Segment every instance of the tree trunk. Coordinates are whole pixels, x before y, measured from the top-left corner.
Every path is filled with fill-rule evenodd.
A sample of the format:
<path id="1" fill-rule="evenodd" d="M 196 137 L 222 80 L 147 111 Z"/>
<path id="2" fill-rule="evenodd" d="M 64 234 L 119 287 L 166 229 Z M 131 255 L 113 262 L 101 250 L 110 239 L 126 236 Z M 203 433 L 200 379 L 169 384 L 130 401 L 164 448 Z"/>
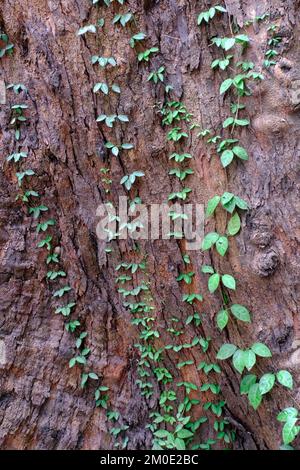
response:
<path id="1" fill-rule="evenodd" d="M 178 394 L 171 415 L 184 397 L 184 387 L 175 384 L 188 381 L 199 387 L 189 395 L 199 401 L 186 416 L 209 418 L 195 433 L 189 448 L 214 438 L 213 448 L 225 447 L 213 427 L 216 416 L 202 405 L 226 399 L 222 416 L 228 420 L 226 428 L 236 431 L 236 439 L 228 446 L 237 449 L 279 449 L 282 426 L 275 416 L 287 406 L 299 407 L 300 322 L 298 308 L 298 184 L 300 76 L 299 65 L 298 0 L 225 0 L 228 15 L 218 12 L 212 20 L 197 27 L 197 16 L 216 2 L 189 0 L 129 0 L 122 6 L 116 0 L 106 8 L 101 0 L 93 6 L 91 0 L 25 0 L 21 2 L 2 0 L 0 8 L 0 27 L 14 45 L 13 55 L 7 54 L 1 59 L 0 98 L 2 167 L 1 180 L 1 289 L 0 352 L 1 384 L 0 407 L 0 445 L 2 449 L 113 449 L 115 444 L 136 450 L 152 448 L 151 412 L 163 412 L 162 393 L 172 389 Z M 97 238 L 97 206 L 109 201 L 117 205 L 118 197 L 128 194 L 119 180 L 135 171 L 144 172 L 130 191 L 131 198 L 139 195 L 144 204 L 165 203 L 170 193 L 190 187 L 189 202 L 204 204 L 215 195 L 229 191 L 248 201 L 249 211 L 239 211 L 243 226 L 237 237 L 229 237 L 229 250 L 223 258 L 215 249 L 187 251 L 184 240 L 114 240 L 108 245 Z M 253 62 L 266 79 L 250 81 L 251 96 L 240 98 L 247 108 L 239 113 L 250 120 L 250 126 L 237 126 L 233 135 L 248 152 L 249 161 L 236 160 L 224 170 L 214 146 L 197 137 L 202 128 L 229 138 L 228 129 L 222 129 L 222 123 L 230 114 L 230 102 L 235 100 L 235 90 L 219 95 L 220 83 L 233 74 L 231 67 L 240 60 Z M 272 352 L 272 359 L 259 357 L 252 372 L 260 377 L 263 373 L 287 369 L 294 375 L 294 390 L 275 386 L 255 412 L 239 389 L 241 377 L 230 360 L 216 361 L 216 354 L 223 343 L 232 343 L 245 350 L 255 342 L 265 343 Z M 251 324 L 232 319 L 223 331 L 218 330 L 215 318 L 224 303 L 219 289 L 211 294 L 207 288 L 208 275 L 201 272 L 202 264 L 210 264 L 218 272 L 231 274 L 237 281 L 237 290 L 225 290 L 228 302 L 246 306 L 252 314 Z M 146 300 L 152 305 L 153 329 L 160 335 L 149 342 L 139 338 L 143 328 L 131 323 L 133 315 L 123 302 L 144 301 L 143 295 L 124 298 L 117 288 L 132 289 L 147 281 Z M 228 36 L 247 33 L 251 45 L 242 53 L 240 46 L 225 53 L 235 55 L 231 66 L 224 71 L 211 69 L 210 64 L 224 53 L 210 41 L 215 36 Z M 187 122 L 162 125 L 159 108 L 169 100 L 182 101 L 200 128 L 190 131 Z M 182 183 L 168 173 L 177 164 L 168 158 L 174 152 L 192 154 L 189 166 L 195 172 Z M 219 206 L 214 217 L 205 220 L 205 232 L 225 233 L 230 215 Z M 140 343 L 162 351 L 160 359 L 143 368 L 151 375 L 143 379 Z M 94 394 L 99 385 L 108 386 L 108 410 L 120 413 L 116 421 L 107 418 L 107 409 L 95 405 Z M 276 46 L 276 65 L 262 68 L 274 24 L 280 41 Z M 20 138 L 16 141 L 12 105 L 25 103 L 26 122 L 20 122 Z M 129 116 L 129 123 L 115 122 L 113 128 L 95 120 L 100 114 Z M 122 93 L 92 93 L 96 82 L 118 83 Z M 200 344 L 175 351 L 164 346 L 190 345 L 194 338 L 212 338 L 207 352 Z M 83 347 L 91 349 L 85 365 L 69 366 L 69 362 Z M 221 365 L 222 373 L 207 376 L 197 365 L 203 361 Z M 108 142 L 133 144 L 135 148 L 121 151 L 116 158 L 104 144 Z M 90 61 L 94 55 L 116 58 L 117 66 L 100 67 Z M 176 125 L 189 134 L 177 143 L 167 140 L 167 133 Z M 106 23 L 96 33 L 76 34 L 80 27 L 96 23 L 102 17 Z M 119 263 L 142 263 L 146 254 L 145 269 L 115 271 Z M 111 24 L 115 15 L 131 9 L 135 21 Z M 147 81 L 149 73 L 165 66 L 164 83 Z M 137 60 L 137 54 L 156 45 L 160 49 L 146 62 Z M 41 198 L 31 196 L 28 203 L 15 199 L 18 192 L 36 190 Z M 198 388 L 207 382 L 221 385 L 221 396 Z M 153 369 L 166 367 L 174 381 L 165 383 Z M 203 294 L 203 302 L 183 303 L 183 294 Z M 148 36 L 131 48 L 128 39 L 142 30 Z M 16 163 L 6 161 L 7 155 L 25 151 L 29 155 Z M 69 316 L 54 313 L 58 307 L 75 301 Z M 175 279 L 183 272 L 195 272 L 191 285 Z M 19 190 L 16 173 L 30 169 L 36 173 L 23 179 Z M 47 235 L 52 235 L 51 250 L 36 247 Z M 36 234 L 37 224 L 52 219 L 57 223 Z M 197 311 L 202 317 L 202 325 L 184 322 Z M 16 93 L 5 85 L 23 83 L 29 90 Z M 72 319 L 81 321 L 73 334 L 64 327 Z M 29 208 L 41 205 L 49 208 L 36 218 Z M 47 271 L 64 271 L 68 276 L 50 280 Z M 144 394 L 139 381 L 152 383 L 152 394 Z M 60 298 L 52 295 L 65 284 L 72 288 Z M 269 17 L 246 26 L 245 21 L 269 12 Z M 90 377 L 81 389 L 82 373 L 97 373 L 98 379 Z M 133 278 L 125 284 L 116 284 L 116 277 L 125 274 Z M 60 262 L 45 262 L 54 249 Z M 75 341 L 82 332 L 88 332 L 77 350 Z M 190 265 L 182 260 L 185 253 L 190 254 Z M 173 86 L 168 99 L 165 84 Z M 112 428 L 122 429 L 116 437 Z M 179 368 L 178 363 L 193 361 Z"/>

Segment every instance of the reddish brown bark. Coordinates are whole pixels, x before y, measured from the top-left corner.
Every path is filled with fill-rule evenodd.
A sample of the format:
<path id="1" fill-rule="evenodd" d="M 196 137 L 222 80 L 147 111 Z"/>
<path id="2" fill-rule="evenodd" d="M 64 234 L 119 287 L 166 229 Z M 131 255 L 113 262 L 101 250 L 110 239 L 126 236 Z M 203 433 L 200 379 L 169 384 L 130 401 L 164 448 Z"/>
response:
<path id="1" fill-rule="evenodd" d="M 91 8 L 91 1 L 27 0 L 20 2 L 3 0 L 0 7 L 0 23 L 15 46 L 14 54 L 1 59 L 0 79 L 6 84 L 23 82 L 29 93 L 18 97 L 8 90 L 6 103 L 0 106 L 1 182 L 1 307 L 0 332 L 1 348 L 0 445 L 2 449 L 111 449 L 113 445 L 104 411 L 94 407 L 93 383 L 81 391 L 79 368 L 67 368 L 74 351 L 74 340 L 64 328 L 63 317 L 54 314 L 56 303 L 51 295 L 54 289 L 46 279 L 45 251 L 36 249 L 35 224 L 24 205 L 15 201 L 17 183 L 13 168 L 4 159 L 16 149 L 10 124 L 10 105 L 21 100 L 29 106 L 19 148 L 29 153 L 28 166 L 36 172 L 34 184 L 57 224 L 52 233 L 77 300 L 76 312 L 88 334 L 89 364 L 110 388 L 110 405 L 120 412 L 122 424 L 128 425 L 128 449 L 151 448 L 151 432 L 145 427 L 150 423 L 149 412 L 158 409 L 157 400 L 162 387 L 154 383 L 154 395 L 148 401 L 142 397 L 136 384 L 139 353 L 134 346 L 139 336 L 115 286 L 115 266 L 121 261 L 139 259 L 129 242 L 112 242 L 113 252 L 108 257 L 96 235 L 96 207 L 107 199 L 99 170 L 104 166 L 111 169 L 112 184 L 111 201 L 125 194 L 119 182 L 122 176 L 138 169 L 146 173 L 138 188 L 144 203 L 166 202 L 169 193 L 179 189 L 168 175 L 170 165 L 168 157 L 175 148 L 168 142 L 155 106 L 164 99 L 164 88 L 147 82 L 151 67 L 137 62 L 136 51 L 129 47 L 128 38 L 139 30 L 147 32 L 147 48 L 157 44 L 161 52 L 151 61 L 153 68 L 165 65 L 167 81 L 173 86 L 175 99 L 182 100 L 201 127 L 220 132 L 221 122 L 228 114 L 230 98 L 219 97 L 219 84 L 227 76 L 210 70 L 211 60 L 217 57 L 216 50 L 208 45 L 214 34 L 229 34 L 227 20 L 219 19 L 210 26 L 197 27 L 196 16 L 212 2 L 189 0 L 143 1 L 130 0 L 128 4 L 138 23 L 124 28 L 112 26 L 111 21 L 119 7 Z M 263 341 L 273 350 L 273 358 L 261 364 L 262 371 L 287 367 L 294 374 L 295 388 L 288 396 L 278 387 L 255 413 L 239 390 L 239 375 L 225 362 L 220 382 L 227 403 L 226 416 L 237 431 L 236 449 L 277 449 L 281 443 L 281 426 L 276 420 L 277 413 L 286 406 L 295 406 L 299 397 L 300 325 L 298 315 L 298 178 L 299 115 L 293 85 L 300 78 L 298 41 L 299 3 L 295 0 L 254 1 L 229 0 L 224 3 L 241 26 L 247 18 L 269 12 L 283 38 L 279 54 L 290 61 L 291 67 L 288 71 L 277 64 L 246 101 L 252 128 L 241 132 L 240 139 L 251 155 L 247 164 L 233 164 L 225 174 L 217 156 L 194 136 L 181 149 L 195 156 L 191 165 L 195 173 L 189 182 L 193 202 L 204 203 L 215 194 L 230 190 L 247 200 L 251 208 L 243 219 L 242 231 L 231 244 L 229 255 L 223 259 L 214 253 L 191 252 L 191 270 L 197 272 L 193 285 L 184 287 L 175 280 L 183 268 L 184 245 L 175 241 L 150 241 L 141 243 L 142 252 L 148 252 L 147 267 L 160 333 L 156 348 L 175 340 L 167 331 L 174 315 L 184 320 L 194 309 L 181 301 L 183 293 L 200 291 L 206 300 L 195 309 L 206 313 L 201 328 L 185 327 L 184 335 L 175 341 L 184 343 L 201 334 L 214 339 L 206 356 L 199 347 L 165 354 L 165 365 L 178 381 L 189 381 L 201 385 L 204 379 L 194 365 L 176 369 L 176 363 L 193 358 L 196 365 L 203 360 L 215 361 L 215 354 L 222 342 L 229 341 L 244 347 L 256 341 Z M 239 287 L 230 300 L 248 306 L 254 316 L 251 325 L 232 324 L 228 333 L 218 333 L 213 318 L 222 305 L 219 295 L 207 293 L 207 278 L 200 273 L 203 262 L 211 262 L 216 269 L 233 274 L 238 280 Z M 247 30 L 252 42 L 246 57 L 260 67 L 267 47 L 267 24 L 254 25 Z M 95 118 L 100 113 L 122 113 L 130 116 L 130 124 L 112 130 L 97 124 Z M 92 93 L 93 84 L 102 79 L 120 84 L 123 93 L 110 99 Z M 118 67 L 106 73 L 91 65 L 90 56 L 100 53 L 117 57 Z M 115 158 L 105 150 L 104 141 L 134 142 L 135 149 Z M 75 33 L 82 25 L 93 23 L 102 16 L 106 19 L 103 33 L 79 38 Z M 216 219 L 207 223 L 206 230 L 223 230 L 226 220 L 220 210 Z M 198 439 L 214 436 L 207 426 Z M 140 275 L 135 275 L 134 282 L 139 283 Z"/>

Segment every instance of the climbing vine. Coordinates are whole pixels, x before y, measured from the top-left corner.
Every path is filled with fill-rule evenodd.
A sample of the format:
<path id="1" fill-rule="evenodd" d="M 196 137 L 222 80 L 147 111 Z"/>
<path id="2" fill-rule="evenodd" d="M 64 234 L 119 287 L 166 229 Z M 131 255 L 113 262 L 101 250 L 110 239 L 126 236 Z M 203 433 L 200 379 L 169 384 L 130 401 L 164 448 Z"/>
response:
<path id="1" fill-rule="evenodd" d="M 235 440 L 235 431 L 226 416 L 226 404 L 220 384 L 221 364 L 230 360 L 238 375 L 241 395 L 246 395 L 252 409 L 257 410 L 265 397 L 276 385 L 289 390 L 293 390 L 293 377 L 288 370 L 262 370 L 265 359 L 272 358 L 272 352 L 266 344 L 259 342 L 248 342 L 242 337 L 238 345 L 226 341 L 218 349 L 215 363 L 210 360 L 212 352 L 216 346 L 210 337 L 206 336 L 203 324 L 208 321 L 200 308 L 205 296 L 194 289 L 196 270 L 184 244 L 177 243 L 183 260 L 176 275 L 182 297 L 182 306 L 189 308 L 189 315 L 183 319 L 174 314 L 162 325 L 151 286 L 149 259 L 140 243 L 134 242 L 131 256 L 122 256 L 114 267 L 116 288 L 136 330 L 137 339 L 134 345 L 138 359 L 136 384 L 150 409 L 147 428 L 152 437 L 153 449 L 190 449 L 233 448 Z M 163 102 L 157 103 L 155 108 L 164 130 L 170 167 L 168 172 L 172 187 L 166 202 L 170 205 L 169 216 L 172 221 L 189 217 L 170 204 L 188 200 L 193 193 L 189 183 L 194 176 L 193 162 L 194 156 L 186 151 L 190 137 L 197 129 L 197 136 L 218 160 L 228 182 L 228 168 L 246 164 L 251 157 L 241 141 L 240 131 L 249 127 L 246 104 L 251 94 L 250 83 L 264 81 L 264 75 L 255 69 L 255 64 L 244 59 L 252 41 L 247 34 L 248 20 L 243 30 L 230 23 L 230 35 L 224 37 L 214 36 L 210 43 L 221 56 L 212 61 L 211 70 L 224 75 L 219 85 L 219 95 L 226 104 L 229 96 L 234 97 L 225 119 L 220 123 L 218 135 L 210 129 L 200 129 L 184 103 L 178 100 L 169 82 L 167 65 L 161 62 L 158 66 L 154 59 L 161 58 L 159 46 L 151 43 L 146 32 L 140 31 L 136 17 L 126 6 L 126 0 L 91 0 L 92 6 L 118 9 L 111 22 L 125 34 L 129 28 L 128 47 L 135 51 L 138 66 L 145 68 L 148 82 L 155 87 L 163 87 Z M 80 369 L 80 384 L 82 388 L 94 383 L 95 406 L 105 409 L 115 447 L 124 448 L 128 447 L 130 426 L 117 410 L 112 409 L 109 389 L 105 384 L 105 377 L 100 377 L 89 367 L 89 339 L 82 316 L 74 314 L 78 310 L 76 295 L 68 283 L 54 208 L 48 207 L 38 189 L 38 168 L 31 168 L 29 156 L 22 145 L 26 129 L 30 124 L 30 109 L 27 88 L 20 83 L 7 85 L 14 98 L 10 107 L 9 123 L 15 150 L 6 157 L 7 164 L 14 167 L 14 177 L 18 190 L 16 200 L 24 205 L 36 232 L 38 249 L 43 250 L 46 270 L 45 280 L 51 289 L 56 314 L 61 315 L 65 322 L 65 327 L 75 340 L 69 368 Z M 216 229 L 205 234 L 201 249 L 207 261 L 200 267 L 208 292 L 218 294 L 222 304 L 215 313 L 215 322 L 220 334 L 230 338 L 230 326 L 235 322 L 251 325 L 255 317 L 247 306 L 230 302 L 231 291 L 238 291 L 243 281 L 235 278 L 232 274 L 215 268 L 212 261 L 215 256 L 228 257 L 232 241 L 240 232 L 244 215 L 251 205 L 239 195 L 230 192 L 227 184 L 220 193 L 207 200 L 205 216 L 211 220 L 222 210 L 226 215 L 226 227 L 222 230 Z M 122 126 L 124 133 L 131 117 L 124 112 L 104 111 L 101 105 L 101 113 L 94 117 L 103 135 L 108 131 L 110 137 L 105 139 L 104 148 L 122 163 L 123 177 L 117 182 L 128 198 L 132 212 L 142 201 L 138 188 L 148 176 L 138 168 L 130 172 L 122 160 L 123 154 L 135 148 L 130 139 L 122 141 L 118 132 L 113 133 Z M 123 90 L 115 80 L 110 80 L 110 73 L 119 66 L 117 57 L 100 53 L 89 58 L 99 76 L 91 91 L 99 102 L 120 96 Z M 282 425 L 283 448 L 291 448 L 291 444 L 300 432 L 298 408 L 290 407 L 279 412 L 277 419 Z M 191 366 L 200 374 L 202 384 L 177 380 L 166 365 L 169 352 L 175 355 L 178 375 L 183 368 Z M 268 41 L 263 68 L 275 66 L 276 49 L 281 41 L 276 25 L 269 25 L 268 30 Z M 199 28 L 207 28 L 215 19 L 228 13 L 223 5 L 216 5 L 199 14 L 197 20 Z M 108 203 L 112 204 L 111 189 L 113 178 L 109 162 L 101 167 L 99 178 Z M 95 23 L 82 26 L 76 33 L 80 38 L 101 33 L 106 25 L 106 18 L 100 18 Z M 131 234 L 143 227 L 139 222 L 119 224 L 118 232 L 110 233 L 110 241 L 121 236 L 124 229 Z M 0 57 L 12 54 L 14 48 L 6 34 L 0 31 Z M 204 359 L 198 364 L 192 359 L 184 360 L 182 351 L 199 348 Z M 205 442 L 201 438 L 201 430 L 206 425 L 210 436 Z M 162 342 L 162 328 L 171 340 L 166 345 Z M 113 249 L 109 242 L 104 250 L 108 256 Z M 175 241 L 181 236 L 175 230 L 170 234 Z M 269 15 L 263 15 L 255 21 L 269 21 Z M 111 220 L 120 221 L 116 215 L 110 214 Z M 255 366 L 256 374 L 250 373 Z"/>

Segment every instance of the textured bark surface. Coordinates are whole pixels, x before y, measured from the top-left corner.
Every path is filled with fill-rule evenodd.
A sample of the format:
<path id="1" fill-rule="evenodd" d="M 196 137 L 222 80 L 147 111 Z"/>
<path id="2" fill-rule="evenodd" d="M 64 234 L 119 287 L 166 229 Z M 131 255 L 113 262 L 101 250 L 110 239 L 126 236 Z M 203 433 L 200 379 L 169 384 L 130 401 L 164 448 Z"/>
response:
<path id="1" fill-rule="evenodd" d="M 120 6 L 92 8 L 89 0 L 2 0 L 0 7 L 0 24 L 15 45 L 15 55 L 1 59 L 0 79 L 6 84 L 23 82 L 30 92 L 18 98 L 7 90 L 7 102 L 0 107 L 1 184 L 0 249 L 1 262 L 0 371 L 0 448 L 6 449 L 107 449 L 113 446 L 104 412 L 94 406 L 92 383 L 82 392 L 78 368 L 68 369 L 68 362 L 74 352 L 72 336 L 65 331 L 62 317 L 54 313 L 56 307 L 46 275 L 45 253 L 37 248 L 36 224 L 21 203 L 15 201 L 17 182 L 12 168 L 4 158 L 16 149 L 9 123 L 10 105 L 19 101 L 26 102 L 28 121 L 23 130 L 19 148 L 29 153 L 28 166 L 37 173 L 33 183 L 58 223 L 52 232 L 57 246 L 61 247 L 63 264 L 77 299 L 76 311 L 89 335 L 88 345 L 91 349 L 89 364 L 110 388 L 110 401 L 121 414 L 121 423 L 128 425 L 129 449 L 151 448 L 151 433 L 146 429 L 151 411 L 157 409 L 158 386 L 150 402 L 143 399 L 136 384 L 138 353 L 134 346 L 138 336 L 115 285 L 115 266 L 122 260 L 137 259 L 130 242 L 112 242 L 113 251 L 108 257 L 96 235 L 96 207 L 107 198 L 101 180 L 100 167 L 111 167 L 112 187 L 110 201 L 125 194 L 119 182 L 122 176 L 138 169 L 146 174 L 139 184 L 140 195 L 145 204 L 165 202 L 169 193 L 180 188 L 168 174 L 170 153 L 176 148 L 166 141 L 166 129 L 161 126 L 155 105 L 164 100 L 164 88 L 147 82 L 150 70 L 165 65 L 167 82 L 173 85 L 176 98 L 182 100 L 201 127 L 220 132 L 222 118 L 227 118 L 230 98 L 219 97 L 219 84 L 227 75 L 212 72 L 209 65 L 218 52 L 208 44 L 215 33 L 230 35 L 228 23 L 221 17 L 208 27 L 197 27 L 196 18 L 211 2 L 191 0 L 131 0 L 127 2 L 138 24 L 123 28 L 112 26 L 111 19 Z M 201 385 L 204 379 L 194 365 L 178 369 L 175 364 L 192 358 L 196 364 L 208 358 L 214 361 L 217 348 L 226 340 L 244 347 L 255 341 L 265 342 L 273 350 L 273 359 L 262 362 L 261 370 L 288 368 L 294 375 L 296 386 L 291 394 L 276 388 L 257 411 L 249 410 L 247 399 L 239 394 L 239 376 L 228 363 L 223 364 L 222 390 L 227 402 L 226 415 L 237 430 L 236 448 L 255 449 L 277 449 L 281 441 L 281 428 L 275 416 L 284 406 L 296 406 L 300 399 L 299 386 L 300 340 L 298 273 L 299 262 L 298 241 L 299 134 L 300 122 L 295 86 L 300 79 L 299 56 L 299 2 L 295 0 L 226 0 L 225 5 L 241 26 L 246 19 L 269 11 L 283 38 L 280 54 L 291 62 L 288 71 L 278 63 L 246 101 L 252 128 L 241 132 L 241 142 L 249 150 L 250 160 L 246 164 L 234 163 L 225 174 L 217 157 L 194 135 L 181 149 L 195 156 L 191 165 L 195 173 L 187 185 L 193 189 L 192 202 L 204 203 L 215 194 L 230 190 L 249 202 L 251 209 L 243 219 L 242 232 L 231 242 L 229 255 L 222 259 L 214 253 L 191 252 L 192 269 L 196 274 L 193 285 L 184 287 L 175 280 L 183 268 L 182 255 L 185 243 L 173 241 L 148 241 L 140 245 L 148 255 L 148 272 L 161 336 L 156 347 L 175 341 L 167 331 L 174 315 L 184 320 L 194 309 L 181 301 L 183 293 L 195 291 L 203 293 L 206 301 L 195 309 L 207 313 L 199 330 L 189 325 L 176 341 L 186 343 L 199 333 L 214 339 L 206 358 L 199 347 L 166 354 L 165 364 L 177 380 L 191 381 Z M 248 306 L 254 316 L 251 325 L 232 324 L 228 333 L 218 333 L 213 318 L 222 305 L 219 296 L 207 292 L 207 279 L 200 271 L 202 262 L 210 262 L 221 272 L 232 273 L 238 280 L 238 288 L 229 300 Z M 251 44 L 247 57 L 260 69 L 267 46 L 267 23 L 248 28 Z M 161 52 L 148 64 L 138 64 L 135 51 L 128 46 L 129 37 L 137 31 L 147 32 L 147 48 L 157 44 Z M 93 85 L 102 79 L 120 84 L 122 93 L 109 99 L 92 93 Z M 110 130 L 94 120 L 100 113 L 129 115 L 130 123 Z M 104 141 L 133 142 L 136 148 L 115 159 L 104 148 Z M 95 54 L 116 57 L 119 67 L 105 71 L 91 64 L 90 57 Z M 75 32 L 83 25 L 97 22 L 100 17 L 106 18 L 102 34 L 78 37 Z M 207 223 L 206 230 L 225 230 L 225 212 L 219 211 L 216 219 Z"/>

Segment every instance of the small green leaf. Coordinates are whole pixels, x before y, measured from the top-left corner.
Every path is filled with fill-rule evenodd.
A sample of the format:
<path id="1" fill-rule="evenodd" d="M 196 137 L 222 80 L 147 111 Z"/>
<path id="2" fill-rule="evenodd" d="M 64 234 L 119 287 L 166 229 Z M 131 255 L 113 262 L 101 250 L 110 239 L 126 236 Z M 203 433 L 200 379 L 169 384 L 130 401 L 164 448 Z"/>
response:
<path id="1" fill-rule="evenodd" d="M 221 331 L 222 330 L 226 327 L 226 326 L 228 322 L 229 318 L 229 316 L 227 310 L 220 310 L 217 315 L 216 322 L 217 320 L 217 325 Z"/>
<path id="2" fill-rule="evenodd" d="M 167 437 L 170 433 L 168 431 L 164 430 L 158 430 L 154 432 L 155 437 L 159 438 L 163 438 Z"/>
<path id="3" fill-rule="evenodd" d="M 211 248 L 216 242 L 219 238 L 219 234 L 215 232 L 210 232 L 212 233 L 209 233 L 205 236 L 202 244 L 202 248 L 203 250 L 207 250 Z"/>
<path id="4" fill-rule="evenodd" d="M 216 292 L 214 291 L 218 288 L 220 281 L 220 275 L 217 273 L 216 273 L 211 276 L 210 277 L 208 281 L 208 288 L 210 293 Z"/>
<path id="5" fill-rule="evenodd" d="M 233 82 L 234 81 L 230 78 L 229 78 L 222 82 L 222 83 L 220 87 L 220 93 L 221 95 L 227 91 L 231 86 Z"/>
<path id="6" fill-rule="evenodd" d="M 248 394 L 249 391 L 251 386 L 256 383 L 256 379 L 257 379 L 256 375 L 250 374 L 245 376 L 244 376 L 240 384 L 240 391 L 241 395 L 246 394 Z"/>
<path id="7" fill-rule="evenodd" d="M 295 438 L 297 435 L 299 431 L 296 425 L 297 421 L 297 418 L 289 417 L 283 427 L 282 432 L 283 442 L 284 444 L 288 444 L 292 442 Z"/>
<path id="8" fill-rule="evenodd" d="M 296 418 L 298 415 L 298 411 L 297 409 L 292 407 L 288 407 L 281 411 L 277 416 L 277 420 L 281 422 L 285 422 L 290 418 Z"/>
<path id="9" fill-rule="evenodd" d="M 224 256 L 226 253 L 229 245 L 227 237 L 223 236 L 220 236 L 216 242 L 216 249 L 218 253 L 222 256 Z"/>
<path id="10" fill-rule="evenodd" d="M 237 212 L 231 217 L 231 218 L 228 223 L 228 228 L 227 226 L 228 233 L 231 237 L 232 236 L 236 235 L 239 231 L 241 227 L 241 221 L 239 216 Z"/>
<path id="11" fill-rule="evenodd" d="M 217 359 L 223 360 L 227 359 L 233 355 L 236 352 L 237 348 L 238 347 L 233 344 L 227 343 L 224 343 L 220 348 L 217 354 Z"/>
<path id="12" fill-rule="evenodd" d="M 190 431 L 186 429 L 181 429 L 181 430 L 177 432 L 177 437 L 183 439 L 190 438 L 188 437 L 193 437 L 194 434 Z"/>
<path id="13" fill-rule="evenodd" d="M 244 356 L 244 351 L 243 351 L 239 349 L 234 353 L 233 358 L 233 364 L 235 368 L 241 375 L 245 367 Z"/>
<path id="14" fill-rule="evenodd" d="M 249 312 L 247 308 L 241 305 L 237 304 L 233 304 L 231 307 L 231 311 L 232 313 L 238 320 L 246 322 L 251 322 L 251 320 Z"/>
<path id="15" fill-rule="evenodd" d="M 271 373 L 266 373 L 268 374 L 264 374 L 260 379 L 259 384 L 259 389 L 262 395 L 267 393 L 273 388 L 275 381 L 275 375 Z"/>
<path id="16" fill-rule="evenodd" d="M 175 438 L 174 442 L 174 446 L 176 449 L 177 450 L 185 450 L 186 448 L 184 440 L 179 438 Z"/>
<path id="17" fill-rule="evenodd" d="M 276 375 L 278 382 L 282 385 L 292 390 L 293 388 L 293 378 L 291 374 L 286 370 L 280 370 Z"/>
<path id="18" fill-rule="evenodd" d="M 212 274 L 214 273 L 214 269 L 211 266 L 207 265 L 203 265 L 201 268 L 201 272 L 207 274 Z"/>
<path id="19" fill-rule="evenodd" d="M 248 349 L 244 351 L 244 358 L 245 366 L 249 372 L 252 369 L 256 362 L 256 356 L 252 350 Z"/>
<path id="20" fill-rule="evenodd" d="M 257 355 L 263 357 L 272 357 L 272 354 L 270 350 L 267 346 L 262 343 L 254 343 L 251 347 L 252 351 Z"/>
<path id="21" fill-rule="evenodd" d="M 221 161 L 222 165 L 224 168 L 228 166 L 232 161 L 234 157 L 233 151 L 229 149 L 226 149 L 226 150 L 222 152 L 221 157 Z"/>
<path id="22" fill-rule="evenodd" d="M 97 380 L 99 378 L 97 374 L 93 372 L 91 372 L 88 374 L 89 378 L 90 378 L 94 380 Z"/>
<path id="23" fill-rule="evenodd" d="M 262 395 L 259 388 L 259 384 L 256 383 L 252 385 L 249 390 L 248 397 L 250 403 L 255 410 L 258 408 L 262 400 Z"/>
<path id="24" fill-rule="evenodd" d="M 232 148 L 233 153 L 239 158 L 243 160 L 248 160 L 248 154 L 246 150 L 242 147 L 240 146 L 236 146 Z"/>
<path id="25" fill-rule="evenodd" d="M 224 274 L 223 276 L 222 274 L 222 282 L 224 286 L 230 289 L 235 290 L 236 288 L 236 282 L 233 276 L 232 276 L 228 274 Z"/>
<path id="26" fill-rule="evenodd" d="M 208 217 L 212 215 L 213 214 L 221 199 L 220 196 L 216 195 L 208 201 L 206 212 L 206 217 Z"/>

